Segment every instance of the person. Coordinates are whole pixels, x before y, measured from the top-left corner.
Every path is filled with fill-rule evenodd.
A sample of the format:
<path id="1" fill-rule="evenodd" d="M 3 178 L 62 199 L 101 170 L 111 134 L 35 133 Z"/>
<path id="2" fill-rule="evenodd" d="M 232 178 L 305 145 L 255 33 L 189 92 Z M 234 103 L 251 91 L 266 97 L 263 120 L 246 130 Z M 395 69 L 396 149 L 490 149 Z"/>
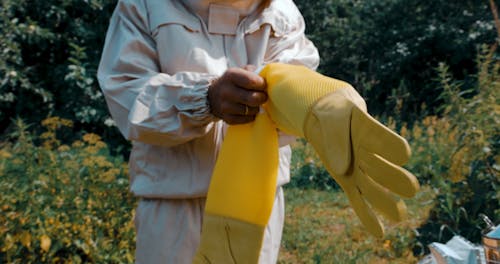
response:
<path id="1" fill-rule="evenodd" d="M 318 52 L 314 45 L 305 35 L 305 22 L 292 0 L 119 0 L 111 18 L 98 70 L 98 79 L 111 114 L 119 130 L 132 144 L 129 161 L 130 173 L 130 190 L 139 200 L 135 213 L 136 241 L 136 263 L 191 263 L 199 244 L 206 196 L 215 162 L 228 125 L 252 122 L 267 97 L 265 80 L 254 72 L 255 68 L 274 62 L 299 65 L 315 70 L 319 62 Z M 284 200 L 282 186 L 288 182 L 291 151 L 289 144 L 294 138 L 280 132 L 279 165 L 276 195 L 259 258 L 259 263 L 277 263 L 284 218 Z"/>

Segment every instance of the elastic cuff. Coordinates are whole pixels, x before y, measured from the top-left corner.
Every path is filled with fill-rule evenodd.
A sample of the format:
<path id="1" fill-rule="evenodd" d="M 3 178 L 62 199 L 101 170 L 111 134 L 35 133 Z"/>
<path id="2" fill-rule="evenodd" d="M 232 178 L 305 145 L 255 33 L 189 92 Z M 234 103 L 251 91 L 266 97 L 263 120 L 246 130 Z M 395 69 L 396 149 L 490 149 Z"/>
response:
<path id="1" fill-rule="evenodd" d="M 212 81 L 209 80 L 198 86 L 193 88 L 191 92 L 195 106 L 194 107 L 193 118 L 198 120 L 202 120 L 205 122 L 215 122 L 220 120 L 219 118 L 212 114 L 209 103 L 208 98 L 208 89 Z"/>

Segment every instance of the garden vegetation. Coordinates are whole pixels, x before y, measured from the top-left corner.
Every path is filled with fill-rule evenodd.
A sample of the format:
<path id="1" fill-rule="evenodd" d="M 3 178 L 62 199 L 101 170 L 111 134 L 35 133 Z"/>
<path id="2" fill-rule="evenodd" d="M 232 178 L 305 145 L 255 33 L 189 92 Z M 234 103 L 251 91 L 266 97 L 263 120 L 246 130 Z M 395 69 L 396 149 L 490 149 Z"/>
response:
<path id="1" fill-rule="evenodd" d="M 481 0 L 448 1 L 406 0 L 295 0 L 306 20 L 308 35 L 318 46 L 322 59 L 319 72 L 351 82 L 367 100 L 370 112 L 409 141 L 413 154 L 407 168 L 418 177 L 423 189 L 416 198 L 408 200 L 409 219 L 399 224 L 388 223 L 387 237 L 375 239 L 366 234 L 339 188 L 325 170 L 311 147 L 302 140 L 295 141 L 292 165 L 292 182 L 286 186 L 287 217 L 279 263 L 414 263 L 428 252 L 427 245 L 432 242 L 445 242 L 456 233 L 478 244 L 485 225 L 481 215 L 486 215 L 496 223 L 500 221 L 499 183 L 500 105 L 500 21 L 493 1 Z M 127 156 L 129 144 L 122 139 L 109 116 L 95 75 L 108 21 L 116 0 L 3 0 L 0 6 L 0 166 L 0 263 L 132 263 L 134 250 L 133 214 L 136 201 L 128 192 Z"/>

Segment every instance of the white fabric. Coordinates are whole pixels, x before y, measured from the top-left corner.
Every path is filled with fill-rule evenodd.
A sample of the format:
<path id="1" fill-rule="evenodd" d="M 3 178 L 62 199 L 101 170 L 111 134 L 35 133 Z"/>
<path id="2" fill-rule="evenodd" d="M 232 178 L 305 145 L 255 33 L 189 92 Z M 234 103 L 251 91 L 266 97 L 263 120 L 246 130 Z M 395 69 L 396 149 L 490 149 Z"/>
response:
<path id="1" fill-rule="evenodd" d="M 470 264 L 483 263 L 481 255 L 483 250 L 482 247 L 473 244 L 461 236 L 456 235 L 445 244 L 440 243 L 436 242 L 429 244 L 429 247 L 433 261 L 438 264 Z"/>
<path id="2" fill-rule="evenodd" d="M 138 205 L 135 217 L 137 246 L 136 249 L 136 264 L 190 264 L 195 253 L 200 240 L 201 224 L 205 202 L 204 198 L 196 199 L 174 199 L 170 200 L 160 199 L 141 200 Z M 277 262 L 284 220 L 284 198 L 282 188 L 278 187 L 271 217 L 264 236 L 263 245 L 259 259 L 259 264 L 269 264 Z"/>

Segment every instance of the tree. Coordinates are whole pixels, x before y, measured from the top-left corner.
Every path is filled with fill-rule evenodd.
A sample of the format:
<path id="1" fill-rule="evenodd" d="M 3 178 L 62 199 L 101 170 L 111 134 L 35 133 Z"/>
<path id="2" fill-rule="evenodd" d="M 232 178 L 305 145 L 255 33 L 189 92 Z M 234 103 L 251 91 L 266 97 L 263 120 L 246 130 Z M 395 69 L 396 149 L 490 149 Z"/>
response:
<path id="1" fill-rule="evenodd" d="M 455 77 L 464 78 L 475 71 L 475 60 L 480 44 L 490 44 L 495 42 L 495 32 L 493 20 L 487 1 L 477 0 L 455 1 L 387 0 L 325 0 L 312 2 L 304 0 L 296 0 L 307 22 L 307 33 L 317 46 L 323 59 L 319 70 L 327 75 L 350 81 L 366 97 L 370 110 L 377 114 L 389 114 L 396 109 L 402 114 L 403 119 L 413 119 L 423 112 L 434 113 L 441 101 L 435 100 L 441 92 L 438 88 L 436 67 L 442 62 L 447 64 Z"/>
<path id="2" fill-rule="evenodd" d="M 110 129 L 104 124 L 109 118 L 107 109 L 96 79 L 96 71 L 110 15 L 117 0 L 56 0 L 44 1 L 22 0 L 3 0 L 0 12 L 0 32 L 3 36 L 0 41 L 0 134 L 4 132 L 13 117 L 20 117 L 35 125 L 48 116 L 58 116 L 70 119 L 75 121 L 75 130 L 85 130 L 97 132 L 112 139 L 117 129 Z"/>

